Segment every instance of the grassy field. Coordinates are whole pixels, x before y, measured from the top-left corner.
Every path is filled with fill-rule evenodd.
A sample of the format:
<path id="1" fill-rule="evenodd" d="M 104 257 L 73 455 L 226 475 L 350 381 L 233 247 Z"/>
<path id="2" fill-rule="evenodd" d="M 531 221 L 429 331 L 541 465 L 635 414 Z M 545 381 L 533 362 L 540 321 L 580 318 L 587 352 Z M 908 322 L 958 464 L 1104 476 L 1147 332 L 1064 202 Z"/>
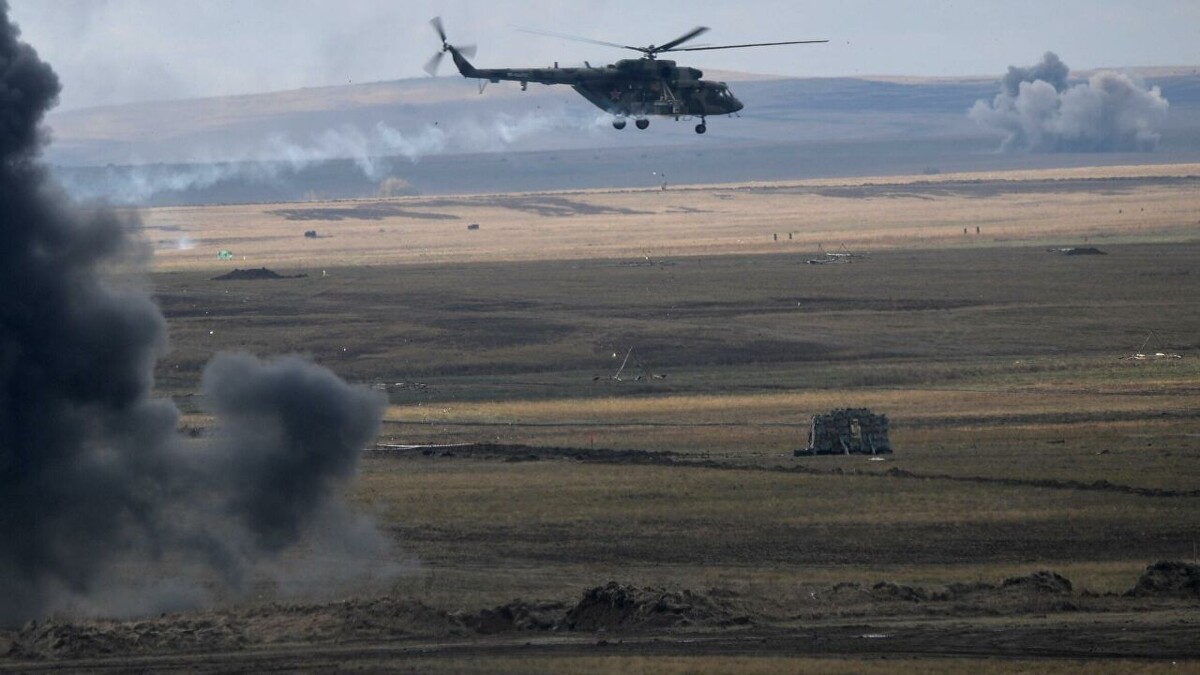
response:
<path id="1" fill-rule="evenodd" d="M 296 268 L 309 272 L 364 265 L 536 260 L 636 259 L 776 252 L 815 254 L 817 248 L 865 250 L 1018 246 L 1031 244 L 1075 245 L 1124 241 L 1176 241 L 1195 232 L 1200 165 L 1173 165 L 834 180 L 622 190 L 439 197 L 405 197 L 376 200 L 149 209 L 143 215 L 158 270 L 215 269 L 217 252 L 228 249 L 234 257 L 222 266 Z"/>
<path id="2" fill-rule="evenodd" d="M 930 548 L 906 557 L 903 533 L 893 550 L 813 557 L 811 563 L 873 569 L 944 562 L 970 566 L 1020 562 L 1088 565 L 1190 554 L 1197 529 L 1193 497 L 1177 500 L 876 478 L 784 476 L 763 469 L 803 464 L 878 473 L 893 469 L 948 476 L 1109 482 L 1148 489 L 1193 490 L 1199 473 L 1200 313 L 1197 166 L 989 175 L 657 192 L 610 192 L 453 199 L 150 211 L 150 225 L 183 217 L 206 226 L 196 241 L 217 241 L 234 213 L 250 219 L 240 228 L 249 259 L 304 278 L 256 281 L 210 281 L 220 269 L 198 249 L 160 255 L 154 285 L 172 329 L 172 350 L 160 365 L 160 384 L 192 414 L 187 423 L 206 424 L 193 392 L 199 368 L 218 350 L 305 354 L 358 383 L 392 384 L 382 443 L 501 443 L 679 453 L 746 467 L 738 472 L 545 464 L 515 467 L 483 461 L 368 460 L 361 498 L 377 504 L 422 559 L 433 554 L 417 544 L 426 529 L 448 538 L 437 556 L 475 556 L 463 530 L 437 526 L 449 520 L 476 533 L 538 531 L 551 513 L 562 516 L 545 537 L 589 521 L 603 550 L 626 521 L 631 542 L 655 535 L 636 513 L 686 539 L 709 540 L 694 514 L 706 512 L 711 531 L 771 532 L 741 555 L 723 551 L 708 562 L 809 561 L 779 540 L 794 538 L 786 527 L 825 520 L 831 543 L 843 536 L 833 525 L 963 526 L 975 536 L 1006 525 L 1028 533 L 1045 524 L 1043 546 L 1011 553 L 987 544 L 961 556 L 922 533 Z M 885 463 L 849 458 L 792 459 L 810 414 L 843 406 L 869 406 L 892 416 L 895 455 Z M 828 227 L 842 240 L 881 246 L 853 264 L 804 265 Z M 1054 543 L 1081 521 L 1096 526 L 1096 540 L 1075 556 Z M 653 239 L 680 239 L 686 228 L 708 243 L 676 247 L 687 256 L 642 255 Z M 1109 255 L 1068 257 L 1044 251 L 1049 245 L 1080 244 L 1084 233 Z M 1164 348 L 1187 358 L 1138 362 L 1122 359 L 1144 347 Z M 1103 550 L 1124 514 L 1122 533 L 1163 531 Z M 556 566 L 587 562 L 592 554 L 568 545 Z M 336 232 L 329 240 L 296 237 L 290 228 Z M 984 222 L 991 236 L 960 233 L 967 222 Z M 772 231 L 800 231 L 790 242 L 769 239 Z M 328 262 L 315 251 L 350 245 Z M 543 557 L 521 548 L 509 558 Z M 631 350 L 620 381 L 611 378 Z M 632 564 L 642 553 L 611 557 Z M 474 549 L 495 552 L 490 537 Z"/>
<path id="3" fill-rule="evenodd" d="M 432 659 L 418 670 L 466 672 L 796 672 L 962 672 L 1160 672 L 1165 662 L 981 661 L 979 654 L 1017 655 L 1044 625 L 1104 644 L 1117 617 L 1132 627 L 1172 625 L 1197 638 L 1194 605 L 1115 604 L 1151 561 L 1193 559 L 1200 534 L 1200 167 L 1191 165 L 704 188 L 152 210 L 143 216 L 159 249 L 151 282 L 171 328 L 171 349 L 158 367 L 158 387 L 185 410 L 184 425 L 205 428 L 211 422 L 196 391 L 200 369 L 215 352 L 302 353 L 355 382 L 385 388 L 391 398 L 377 449 L 365 457 L 351 499 L 392 535 L 408 570 L 384 590 L 449 610 L 471 611 L 516 599 L 569 603 L 585 588 L 614 580 L 631 585 L 734 592 L 742 610 L 792 628 L 876 621 L 900 629 L 919 618 L 947 631 L 961 624 L 986 632 L 993 613 L 1023 625 L 1010 642 L 967 653 L 970 662 L 907 657 L 899 663 L 864 657 L 814 660 L 745 646 L 689 657 L 675 653 L 535 655 L 531 660 L 510 653 Z M 924 587 L 999 580 L 1045 568 L 1073 581 L 1072 610 L 1044 603 L 930 610 L 828 599 L 835 584 L 885 581 Z M 860 457 L 794 458 L 812 414 L 846 406 L 868 406 L 891 416 L 894 454 L 879 462 Z M 214 281 L 225 270 L 264 266 L 297 279 Z M 870 254 L 849 264 L 809 265 L 819 246 Z M 389 452 L 387 445 L 500 443 L 501 449 L 446 448 Z M 1064 256 L 1045 249 L 1087 243 L 1107 255 Z M 1138 351 L 1179 354 L 1179 359 L 1129 360 Z M 1191 641 L 1169 631 L 1156 637 L 1172 648 Z M 235 261 L 216 261 L 220 248 L 232 250 Z M 1146 641 L 1144 653 L 1173 653 Z"/>

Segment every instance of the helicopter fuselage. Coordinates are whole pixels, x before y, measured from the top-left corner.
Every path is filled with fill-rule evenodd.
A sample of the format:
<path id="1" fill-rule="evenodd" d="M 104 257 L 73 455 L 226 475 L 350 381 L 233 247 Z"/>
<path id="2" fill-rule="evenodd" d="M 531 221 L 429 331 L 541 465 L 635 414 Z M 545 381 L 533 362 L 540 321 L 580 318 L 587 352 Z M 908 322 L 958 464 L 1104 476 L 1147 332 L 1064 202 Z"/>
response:
<path id="1" fill-rule="evenodd" d="M 512 81 L 519 82 L 523 89 L 530 83 L 550 85 L 568 85 L 597 107 L 619 117 L 644 118 L 651 115 L 679 118 L 731 114 L 743 109 L 743 105 L 730 91 L 725 83 L 702 79 L 704 74 L 698 69 L 678 66 L 674 61 L 645 58 L 624 60 L 602 67 L 575 67 L 479 69 L 472 66 L 455 48 L 449 47 L 454 60 L 462 76 L 491 82 Z"/>
<path id="2" fill-rule="evenodd" d="M 477 69 L 466 58 L 474 54 L 474 46 L 457 47 L 450 44 L 440 16 L 429 21 L 443 45 L 423 69 L 434 76 L 445 53 L 450 53 L 461 75 L 487 82 L 516 81 L 524 91 L 530 83 L 570 86 L 591 103 L 615 116 L 611 125 L 618 130 L 626 128 L 628 118 L 633 118 L 637 129 L 648 129 L 651 116 L 700 118 L 695 130 L 699 135 L 706 132 L 705 116 L 735 114 L 744 107 L 723 82 L 704 80 L 702 72 L 694 68 L 678 66 L 675 61 L 657 59 L 658 55 L 673 52 L 707 51 L 804 44 L 823 43 L 829 40 L 799 40 L 685 47 L 683 45 L 710 30 L 702 25 L 661 45 L 638 46 L 601 41 L 542 31 L 524 31 L 635 51 L 644 55 L 639 59 L 625 59 L 603 67 L 563 68 L 519 68 Z"/>

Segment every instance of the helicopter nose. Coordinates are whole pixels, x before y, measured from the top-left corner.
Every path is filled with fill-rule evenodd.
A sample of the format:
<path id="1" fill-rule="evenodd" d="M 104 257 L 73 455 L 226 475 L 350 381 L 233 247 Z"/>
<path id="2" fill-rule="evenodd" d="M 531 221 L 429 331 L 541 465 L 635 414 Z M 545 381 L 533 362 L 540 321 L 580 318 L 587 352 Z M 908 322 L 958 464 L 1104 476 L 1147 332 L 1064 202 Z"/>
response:
<path id="1" fill-rule="evenodd" d="M 744 108 L 743 104 L 740 100 L 735 97 L 732 102 L 733 106 L 733 112 L 737 112 Z"/>

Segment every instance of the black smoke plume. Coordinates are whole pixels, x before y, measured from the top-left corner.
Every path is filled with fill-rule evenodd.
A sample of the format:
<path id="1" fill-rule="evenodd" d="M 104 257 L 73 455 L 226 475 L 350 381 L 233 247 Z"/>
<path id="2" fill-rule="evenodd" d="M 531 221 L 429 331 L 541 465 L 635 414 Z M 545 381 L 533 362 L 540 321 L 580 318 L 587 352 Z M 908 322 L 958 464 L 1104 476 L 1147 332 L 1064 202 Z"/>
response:
<path id="1" fill-rule="evenodd" d="M 266 363 L 244 356 L 217 356 L 204 373 L 205 400 L 224 421 L 214 438 L 187 443 L 176 435 L 179 412 L 170 402 L 153 398 L 153 368 L 167 344 L 165 320 L 147 292 L 111 281 L 144 257 L 137 218 L 95 206 L 74 206 L 49 180 L 40 160 L 42 115 L 56 102 L 60 82 L 9 21 L 7 2 L 0 0 L 0 623 L 6 624 L 63 609 L 105 613 L 149 611 L 178 599 L 179 576 L 189 574 L 196 585 L 236 588 L 259 567 L 272 564 L 297 541 L 321 540 L 359 557 L 380 542 L 339 503 L 338 489 L 355 471 L 358 452 L 376 433 L 383 403 L 376 394 L 348 386 L 329 372 L 295 358 Z M 158 585 L 131 583 L 130 578 L 159 578 Z"/>
<path id="2" fill-rule="evenodd" d="M 1005 133 L 1002 151 L 1059 152 L 1137 152 L 1154 150 L 1160 140 L 1156 128 L 1167 115 L 1168 103 L 1158 87 L 1149 88 L 1124 73 L 1104 71 L 1092 75 L 1087 82 L 1071 85 L 1068 81 L 1069 68 L 1053 52 L 1047 52 L 1039 64 L 1026 68 L 1011 66 L 1003 81 L 1002 90 L 991 102 L 978 100 L 968 113 L 978 124 Z"/>

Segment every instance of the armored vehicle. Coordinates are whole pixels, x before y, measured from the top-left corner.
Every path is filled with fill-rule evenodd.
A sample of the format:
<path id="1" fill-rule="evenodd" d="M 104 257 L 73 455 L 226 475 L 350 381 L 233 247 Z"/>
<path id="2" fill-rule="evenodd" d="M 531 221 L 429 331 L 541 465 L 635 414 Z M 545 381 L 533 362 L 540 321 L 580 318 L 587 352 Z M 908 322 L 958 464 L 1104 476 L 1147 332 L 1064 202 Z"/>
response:
<path id="1" fill-rule="evenodd" d="M 889 421 L 886 415 L 873 413 L 867 408 L 844 408 L 832 410 L 829 414 L 815 415 L 811 418 L 808 448 L 794 450 L 794 456 L 838 454 L 888 454 L 892 452 L 887 434 L 889 426 Z"/>

